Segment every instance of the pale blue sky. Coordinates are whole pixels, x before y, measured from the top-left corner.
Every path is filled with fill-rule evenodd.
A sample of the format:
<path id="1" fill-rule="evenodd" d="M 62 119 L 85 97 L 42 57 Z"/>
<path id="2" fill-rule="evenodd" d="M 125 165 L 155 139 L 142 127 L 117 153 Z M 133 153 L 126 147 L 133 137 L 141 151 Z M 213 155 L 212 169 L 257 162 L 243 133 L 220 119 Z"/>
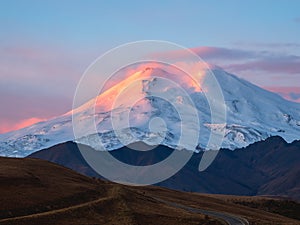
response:
<path id="1" fill-rule="evenodd" d="M 299 42 L 300 32 L 300 22 L 296 20 L 300 17 L 300 1 L 292 0 L 287 1 L 281 0 L 273 1 L 269 0 L 241 1 L 234 0 L 186 1 L 119 1 L 77 1 L 66 0 L 62 1 L 48 1 L 28 0 L 24 1 L 2 0 L 0 10 L 1 42 L 12 41 L 33 41 L 41 44 L 66 45 L 70 47 L 92 47 L 96 45 L 103 45 L 105 49 L 127 42 L 145 39 L 158 39 L 169 40 L 188 47 L 201 46 L 230 46 L 236 42 L 257 43 L 279 43 L 290 43 Z"/>

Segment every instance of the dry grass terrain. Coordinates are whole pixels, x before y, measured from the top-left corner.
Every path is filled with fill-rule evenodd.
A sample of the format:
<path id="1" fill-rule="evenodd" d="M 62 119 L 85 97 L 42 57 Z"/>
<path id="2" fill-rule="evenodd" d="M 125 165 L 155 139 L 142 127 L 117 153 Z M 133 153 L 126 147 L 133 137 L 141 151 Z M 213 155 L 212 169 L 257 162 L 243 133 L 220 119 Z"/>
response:
<path id="1" fill-rule="evenodd" d="M 246 206 L 253 208 L 262 210 L 282 215 L 287 217 L 292 218 L 299 220 L 300 220 L 300 203 L 284 197 L 280 198 L 275 196 L 256 196 L 252 197 L 246 196 L 222 195 L 211 195 L 211 197 L 215 197 L 216 198 L 225 200 L 225 201 Z"/>
<path id="2" fill-rule="evenodd" d="M 166 204 L 156 199 L 161 199 L 180 204 L 197 208 L 230 213 L 245 218 L 252 224 L 299 224 L 299 221 L 260 209 L 255 209 L 218 196 L 181 192 L 152 186 L 146 187 L 129 187 L 83 176 L 71 170 L 49 162 L 37 159 L 24 159 L 0 158 L 0 224 L 30 224 L 68 224 L 72 225 L 87 224 L 156 224 L 225 224 L 224 221 Z"/>

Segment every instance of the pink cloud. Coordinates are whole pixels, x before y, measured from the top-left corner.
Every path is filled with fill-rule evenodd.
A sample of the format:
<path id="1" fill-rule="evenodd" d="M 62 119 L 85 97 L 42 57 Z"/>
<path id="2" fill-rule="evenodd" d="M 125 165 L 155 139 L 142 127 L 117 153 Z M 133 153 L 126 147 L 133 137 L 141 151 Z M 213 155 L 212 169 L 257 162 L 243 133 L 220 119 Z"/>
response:
<path id="1" fill-rule="evenodd" d="M 197 47 L 189 49 L 193 52 L 198 55 L 208 63 L 215 64 L 222 67 L 238 73 L 239 72 L 248 70 L 253 71 L 257 70 L 264 71 L 272 73 L 282 73 L 293 74 L 300 73 L 300 56 L 293 55 L 289 55 L 282 53 L 275 53 L 268 51 L 262 51 L 244 50 L 231 48 L 209 47 Z M 165 57 L 178 58 L 178 60 L 186 58 L 186 51 L 173 51 L 169 52 L 159 53 L 157 54 Z M 294 46 L 297 44 L 288 44 Z M 280 46 L 280 43 L 275 44 Z"/>
<path id="2" fill-rule="evenodd" d="M 223 48 L 217 47 L 197 47 L 195 48 L 191 48 L 191 50 L 201 57 L 202 57 L 206 60 L 210 60 L 210 59 L 214 60 L 218 59 L 227 60 L 237 60 L 253 58 L 257 57 L 257 53 L 255 52 L 238 49 Z"/>
<path id="3" fill-rule="evenodd" d="M 269 43 L 267 42 L 235 42 L 234 45 L 236 45 L 238 47 L 245 47 L 256 48 L 263 49 L 267 48 L 267 49 L 278 48 L 276 49 L 280 48 L 280 50 L 285 49 L 299 48 L 300 46 L 300 44 L 295 42 L 284 42 L 286 43 L 274 42 Z"/>
<path id="4" fill-rule="evenodd" d="M 300 57 L 298 58 L 291 58 L 290 60 L 282 59 L 264 59 L 255 61 L 232 64 L 225 66 L 226 69 L 232 70 L 237 72 L 237 73 L 241 71 L 258 71 L 256 70 L 265 71 L 270 73 L 274 73 L 295 74 L 300 74 Z"/>
<path id="5" fill-rule="evenodd" d="M 253 58 L 257 57 L 257 53 L 255 52 L 237 49 L 234 49 L 217 47 L 199 46 L 201 47 L 190 48 L 190 51 L 194 53 L 199 56 L 205 60 L 216 60 L 220 59 L 224 60 L 228 60 L 239 59 L 237 60 Z M 155 56 L 160 57 L 168 57 L 168 58 L 181 60 L 187 58 L 189 53 L 187 51 L 175 50 L 177 51 L 161 52 L 155 54 Z"/>
<path id="6" fill-rule="evenodd" d="M 267 51 L 242 50 L 238 49 L 233 49 L 209 47 L 200 47 L 191 49 L 209 63 L 217 64 L 226 70 L 252 82 L 260 86 L 267 86 L 267 89 L 274 92 L 291 101 L 300 102 L 300 86 L 296 87 L 294 85 L 300 83 L 300 72 L 300 56 L 294 55 L 290 55 L 283 53 Z M 299 44 L 293 43 L 286 44 L 276 43 L 276 45 L 283 47 L 299 47 Z M 281 86 L 285 84 L 285 88 Z"/>
<path id="7" fill-rule="evenodd" d="M 64 97 L 59 98 L 55 97 L 38 95 L 38 94 L 22 92 L 17 92 L 13 93 L 1 90 L 0 100 L 2 107 L 0 111 L 0 132 L 9 131 L 14 130 L 23 126 L 27 124 L 31 121 L 36 122 L 33 120 L 28 120 L 31 118 L 44 119 L 48 119 L 53 117 L 64 113 L 70 109 L 72 105 L 72 100 Z"/>
<path id="8" fill-rule="evenodd" d="M 299 102 L 300 104 L 300 86 L 298 87 L 290 87 L 272 86 L 265 86 L 264 88 L 270 91 L 277 93 L 282 96 L 282 97 L 291 101 Z"/>
<path id="9" fill-rule="evenodd" d="M 24 45 L 17 43 L 11 43 L 4 46 L 0 45 L 0 100 L 2 107 L 0 113 L 0 131 L 2 132 L 17 129 L 37 121 L 41 118 L 48 118 L 65 113 L 71 109 L 73 96 L 76 88 L 77 83 L 85 69 L 92 60 L 91 56 L 84 54 L 59 47 L 39 46 L 32 43 Z"/>
<path id="10" fill-rule="evenodd" d="M 5 121 L 0 120 L 1 121 L 0 130 L 0 134 L 20 129 L 34 124 L 46 120 L 41 118 L 32 117 L 32 118 L 25 119 L 17 122 L 11 123 L 4 120 Z"/>

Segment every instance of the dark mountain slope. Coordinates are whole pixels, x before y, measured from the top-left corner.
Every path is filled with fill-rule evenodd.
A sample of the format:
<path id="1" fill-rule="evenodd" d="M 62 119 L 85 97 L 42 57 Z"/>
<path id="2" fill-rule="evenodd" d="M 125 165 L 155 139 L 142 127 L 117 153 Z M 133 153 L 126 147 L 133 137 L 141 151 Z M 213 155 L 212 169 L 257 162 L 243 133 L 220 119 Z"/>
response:
<path id="1" fill-rule="evenodd" d="M 198 192 L 220 194 L 249 195 L 271 195 L 286 196 L 300 200 L 300 183 L 299 179 L 300 169 L 300 141 L 295 141 L 290 144 L 286 143 L 281 137 L 270 137 L 267 140 L 255 143 L 245 148 L 233 151 L 224 149 L 221 149 L 215 160 L 205 172 L 198 172 L 198 166 L 203 153 L 195 153 L 182 170 L 169 179 L 158 184 L 157 185 L 173 189 Z M 88 165 L 82 157 L 75 143 L 67 142 L 32 154 L 28 157 L 45 159 L 65 166 L 73 169 L 81 173 L 91 176 L 98 176 Z M 113 156 L 124 162 L 135 165 L 149 165 L 157 162 L 167 157 L 174 150 L 164 146 L 159 146 L 153 150 L 144 152 L 137 151 L 124 147 L 110 152 Z M 139 145 L 142 143 L 137 143 L 134 145 Z M 86 149 L 91 147 L 84 146 Z"/>

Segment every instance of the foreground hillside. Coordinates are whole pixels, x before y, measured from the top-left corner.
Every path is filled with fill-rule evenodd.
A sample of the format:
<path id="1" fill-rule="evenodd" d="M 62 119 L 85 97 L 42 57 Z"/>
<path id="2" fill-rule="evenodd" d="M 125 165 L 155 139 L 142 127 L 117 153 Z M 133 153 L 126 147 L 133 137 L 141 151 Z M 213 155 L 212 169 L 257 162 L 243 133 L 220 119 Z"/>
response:
<path id="1" fill-rule="evenodd" d="M 276 214 L 234 203 L 217 196 L 210 196 L 176 191 L 158 187 L 135 187 L 125 186 L 86 177 L 71 170 L 52 163 L 37 159 L 28 159 L 0 158 L 0 224 L 107 224 L 225 224 L 225 219 L 238 222 L 229 224 L 247 224 L 242 221 L 248 221 L 252 224 L 299 224 L 299 221 Z"/>
<path id="2" fill-rule="evenodd" d="M 300 182 L 299 178 L 300 172 L 300 141 L 295 141 L 289 144 L 279 137 L 270 137 L 267 140 L 255 143 L 247 147 L 233 151 L 224 149 L 220 151 L 215 160 L 204 172 L 198 172 L 198 166 L 203 153 L 195 153 L 182 170 L 169 179 L 156 185 L 178 190 L 217 194 L 249 195 L 253 196 L 260 195 L 285 196 L 296 200 L 300 200 Z M 76 144 L 72 142 L 67 142 L 32 154 L 28 157 L 45 159 L 65 166 L 89 176 L 99 176 L 90 168 L 81 155 Z M 134 165 L 151 165 L 164 159 L 170 155 L 174 150 L 165 146 L 159 146 L 155 149 L 150 151 L 136 151 L 126 147 L 121 148 L 110 153 L 122 162 Z M 82 148 L 91 149 L 87 145 Z M 135 143 L 137 145 L 142 143 Z"/>

